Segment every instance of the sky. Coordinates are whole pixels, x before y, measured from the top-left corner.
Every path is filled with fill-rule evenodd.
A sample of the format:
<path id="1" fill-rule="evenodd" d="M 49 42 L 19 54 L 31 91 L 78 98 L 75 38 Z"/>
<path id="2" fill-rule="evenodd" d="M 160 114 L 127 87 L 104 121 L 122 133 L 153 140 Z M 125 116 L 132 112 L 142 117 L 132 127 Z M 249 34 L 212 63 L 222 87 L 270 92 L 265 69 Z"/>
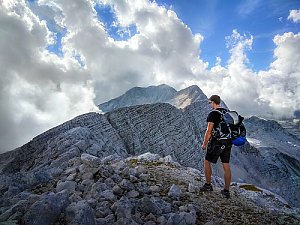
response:
<path id="1" fill-rule="evenodd" d="M 256 115 L 265 118 L 275 119 L 300 117 L 300 0 L 234 0 L 193 0 L 185 1 L 173 0 L 74 0 L 70 1 L 56 0 L 0 0 L 0 139 L 0 152 L 5 152 L 26 143 L 35 136 L 76 116 L 87 112 L 98 111 L 97 105 L 119 96 L 134 86 L 146 87 L 152 85 L 167 84 L 178 90 L 197 84 L 207 96 L 218 93 L 230 108 L 245 116 Z"/>

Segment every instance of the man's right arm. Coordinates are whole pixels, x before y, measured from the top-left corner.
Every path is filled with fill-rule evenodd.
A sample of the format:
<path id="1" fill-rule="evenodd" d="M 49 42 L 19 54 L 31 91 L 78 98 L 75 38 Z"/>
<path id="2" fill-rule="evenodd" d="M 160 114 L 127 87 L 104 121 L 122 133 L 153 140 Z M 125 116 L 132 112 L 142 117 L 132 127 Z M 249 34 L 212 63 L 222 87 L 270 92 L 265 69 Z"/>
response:
<path id="1" fill-rule="evenodd" d="M 214 124 L 213 122 L 208 122 L 207 128 L 205 134 L 202 146 L 202 149 L 205 150 L 209 141 L 211 137 Z"/>

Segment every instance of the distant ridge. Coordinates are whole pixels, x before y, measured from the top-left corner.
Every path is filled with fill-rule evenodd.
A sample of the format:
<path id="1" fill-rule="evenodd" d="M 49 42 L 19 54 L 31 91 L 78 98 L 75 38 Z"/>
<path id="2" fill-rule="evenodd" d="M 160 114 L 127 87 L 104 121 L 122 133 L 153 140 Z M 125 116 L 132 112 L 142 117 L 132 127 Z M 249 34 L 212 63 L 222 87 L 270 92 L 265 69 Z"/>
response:
<path id="1" fill-rule="evenodd" d="M 129 90 L 122 95 L 116 98 L 106 102 L 99 104 L 98 106 L 104 113 L 121 108 L 131 106 L 141 105 L 145 104 L 162 103 L 168 103 L 174 106 L 179 109 L 183 109 L 191 105 L 196 102 L 202 102 L 202 108 L 206 108 L 208 98 L 203 92 L 197 85 L 193 85 L 178 91 L 171 87 L 165 84 L 161 84 L 163 85 L 144 87 L 135 87 Z M 226 104 L 223 101 L 221 106 L 227 108 Z"/>
<path id="2" fill-rule="evenodd" d="M 135 87 L 129 90 L 124 94 L 116 98 L 98 105 L 98 106 L 102 111 L 103 112 L 109 112 L 113 110 L 125 107 L 145 104 L 160 103 L 164 103 L 168 102 L 168 100 L 173 98 L 176 95 L 177 91 L 173 88 L 165 84 L 163 84 L 158 86 L 140 87 Z"/>

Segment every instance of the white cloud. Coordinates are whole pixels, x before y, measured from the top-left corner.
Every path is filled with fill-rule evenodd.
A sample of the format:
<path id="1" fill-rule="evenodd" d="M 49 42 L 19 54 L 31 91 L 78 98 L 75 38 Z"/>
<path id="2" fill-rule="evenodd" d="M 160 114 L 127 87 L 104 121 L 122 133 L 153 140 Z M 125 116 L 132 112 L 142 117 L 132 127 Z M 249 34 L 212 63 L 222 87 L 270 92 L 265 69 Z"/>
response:
<path id="1" fill-rule="evenodd" d="M 268 102 L 274 116 L 292 116 L 295 111 L 299 110 L 300 102 L 300 33 L 296 34 L 289 32 L 282 35 L 276 35 L 273 40 L 276 45 L 276 49 L 274 51 L 274 62 L 270 65 L 270 69 L 267 71 L 262 71 L 259 73 L 261 84 L 264 86 L 261 90 L 261 98 Z"/>
<path id="2" fill-rule="evenodd" d="M 247 16 L 248 15 L 252 13 L 262 2 L 261 0 L 245 0 L 247 1 L 242 1 L 242 2 L 237 8 L 238 13 L 241 15 Z"/>
<path id="3" fill-rule="evenodd" d="M 209 80 L 200 85 L 205 93 L 209 96 L 213 94 L 219 94 L 229 107 L 238 111 L 244 115 L 251 115 L 259 113 L 257 106 L 257 100 L 259 95 L 257 87 L 258 85 L 257 77 L 256 73 L 247 67 L 248 61 L 249 61 L 244 51 L 249 50 L 252 48 L 253 37 L 239 34 L 237 30 L 233 30 L 232 35 L 227 37 L 226 38 L 228 48 L 231 55 L 227 63 L 226 67 L 223 67 L 218 64 L 211 68 Z"/>
<path id="4" fill-rule="evenodd" d="M 94 94 L 93 88 L 89 83 L 90 77 L 88 73 L 80 68 L 78 64 L 75 60 L 66 57 L 61 59 L 54 55 L 48 53 L 45 49 L 52 41 L 49 39 L 50 33 L 44 22 L 41 22 L 31 11 L 24 2 L 13 2 L 5 7 L 1 7 L 0 12 L 1 35 L 0 42 L 0 50 L 3 54 L 0 55 L 0 71 L 1 75 L 0 80 L 0 106 L 1 110 L 0 125 L 0 141 L 1 145 L 0 152 L 9 150 L 27 142 L 34 136 L 79 114 L 96 109 L 93 102 Z"/>
<path id="5" fill-rule="evenodd" d="M 221 66 L 221 58 L 217 58 L 216 65 L 209 69 L 208 64 L 201 59 L 201 44 L 204 38 L 201 34 L 195 34 L 179 19 L 174 11 L 146 0 L 128 1 L 122 0 L 118 1 L 106 0 L 95 2 L 91 0 L 73 0 L 71 5 L 68 1 L 54 1 L 40 1 L 30 8 L 24 1 L 6 1 L 0 8 L 0 22 L 3 35 L 0 40 L 0 51 L 7 54 L 0 54 L 0 105 L 1 109 L 0 124 L 0 133 L 1 151 L 5 151 L 24 143 L 34 136 L 79 114 L 96 109 L 96 104 L 106 101 L 123 93 L 134 86 L 145 86 L 166 83 L 178 89 L 184 88 L 189 85 L 197 84 L 208 95 L 218 93 L 231 108 L 239 110 L 244 115 L 259 114 L 257 115 L 291 116 L 299 105 L 299 34 L 287 33 L 273 38 L 276 45 L 274 53 L 274 61 L 270 66 L 270 71 L 253 72 L 248 65 L 247 51 L 251 51 L 253 41 L 255 41 L 251 35 L 242 35 L 235 30 L 225 39 L 231 56 L 225 66 Z M 114 23 L 126 30 L 130 26 L 135 25 L 137 32 L 127 40 L 118 41 L 110 37 L 102 22 L 98 20 L 94 6 L 98 3 L 112 7 L 117 19 Z M 59 57 L 47 51 L 47 46 L 54 43 L 53 34 L 48 28 L 45 21 L 41 21 L 41 16 L 51 21 L 54 31 L 67 30 L 61 44 L 63 56 Z M 78 57 L 82 62 L 78 62 Z"/>
<path id="6" fill-rule="evenodd" d="M 231 56 L 225 67 L 217 63 L 210 71 L 208 78 L 204 76 L 197 80 L 193 80 L 188 84 L 197 83 L 207 95 L 218 94 L 222 97 L 230 108 L 235 109 L 245 116 L 256 115 L 272 118 L 293 117 L 294 113 L 299 110 L 300 102 L 300 34 L 286 33 L 282 35 L 276 35 L 273 40 L 276 46 L 274 53 L 274 60 L 270 65 L 270 70 L 255 72 L 248 67 L 249 60 L 245 51 L 251 50 L 253 41 L 253 37 L 239 34 L 236 30 L 233 30 L 232 35 L 226 37 L 227 43 Z"/>
<path id="7" fill-rule="evenodd" d="M 293 9 L 295 10 L 290 10 L 289 15 L 287 19 L 293 21 L 295 23 L 299 23 L 300 21 L 300 8 L 299 10 Z"/>

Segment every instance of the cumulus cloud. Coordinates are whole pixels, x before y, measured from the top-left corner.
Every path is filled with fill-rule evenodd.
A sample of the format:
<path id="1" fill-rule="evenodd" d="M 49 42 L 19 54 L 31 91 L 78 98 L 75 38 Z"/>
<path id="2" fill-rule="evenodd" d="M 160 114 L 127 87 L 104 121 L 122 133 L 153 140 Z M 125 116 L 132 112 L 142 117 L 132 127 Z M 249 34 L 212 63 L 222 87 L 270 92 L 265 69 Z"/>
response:
<path id="1" fill-rule="evenodd" d="M 300 33 L 296 34 L 291 32 L 280 35 L 276 35 L 273 40 L 276 47 L 274 51 L 274 60 L 270 65 L 268 70 L 256 72 L 250 69 L 248 65 L 249 61 L 246 52 L 252 49 L 253 37 L 239 34 L 236 30 L 233 30 L 232 35 L 227 37 L 227 46 L 231 55 L 225 68 L 217 64 L 210 70 L 211 74 L 209 80 L 204 83 L 197 81 L 207 95 L 216 93 L 223 97 L 227 105 L 231 108 L 236 109 L 241 113 L 247 116 L 254 115 L 277 119 L 286 117 L 289 118 L 294 116 L 295 112 L 299 111 L 300 99 Z"/>
<path id="2" fill-rule="evenodd" d="M 23 1 L 7 1 L 0 1 L 0 27 L 3 35 L 0 40 L 0 51 L 6 53 L 0 55 L 0 105 L 1 109 L 0 124 L 0 151 L 9 150 L 24 143 L 34 136 L 79 114 L 97 110 L 96 104 L 118 96 L 134 86 L 146 86 L 165 83 L 179 89 L 196 84 L 208 95 L 220 94 L 230 108 L 238 110 L 244 115 L 281 116 L 292 116 L 293 112 L 299 110 L 299 53 L 299 34 L 287 33 L 275 37 L 274 61 L 269 70 L 256 72 L 250 69 L 247 51 L 251 51 L 254 38 L 250 35 L 244 35 L 235 30 L 226 38 L 227 46 L 230 56 L 226 66 L 221 66 L 221 58 L 217 57 L 215 65 L 211 68 L 201 58 L 201 44 L 205 38 L 200 34 L 194 34 L 177 16 L 175 12 L 163 6 L 159 6 L 155 1 L 141 0 L 137 1 L 89 0 L 73 0 L 71 5 L 68 1 L 39 1 L 31 5 Z M 127 40 L 114 40 L 104 25 L 104 21 L 99 20 L 96 9 L 97 4 L 110 7 L 115 16 L 114 26 L 126 31 L 131 26 L 136 26 L 136 32 L 130 34 Z M 61 53 L 59 56 L 47 50 L 48 46 L 59 44 Z M 65 31 L 60 43 L 56 37 L 57 33 Z"/>
<path id="3" fill-rule="evenodd" d="M 45 48 L 52 43 L 51 34 L 44 22 L 31 12 L 24 2 L 7 2 L 1 6 L 0 13 L 1 34 L 0 43 L 1 54 L 0 57 L 0 106 L 1 110 L 0 123 L 0 144 L 1 142 L 0 152 L 9 150 L 23 144 L 31 138 L 40 133 L 79 114 L 92 110 L 97 110 L 93 101 L 94 95 L 93 88 L 90 83 L 91 78 L 85 70 L 81 69 L 77 62 L 73 59 L 68 57 L 60 58 L 46 51 Z"/>
<path id="4" fill-rule="evenodd" d="M 293 21 L 295 23 L 299 23 L 300 21 L 300 8 L 299 10 L 293 9 L 295 10 L 290 10 L 289 15 L 287 19 Z"/>
<path id="5" fill-rule="evenodd" d="M 274 53 L 274 57 L 275 59 L 270 66 L 270 69 L 267 71 L 261 71 L 259 74 L 261 84 L 263 88 L 261 88 L 261 98 L 268 102 L 269 107 L 273 110 L 268 113 L 275 117 L 292 116 L 299 109 L 300 103 L 300 33 L 296 34 L 289 32 L 282 35 L 276 35 L 273 40 L 276 46 Z"/>

